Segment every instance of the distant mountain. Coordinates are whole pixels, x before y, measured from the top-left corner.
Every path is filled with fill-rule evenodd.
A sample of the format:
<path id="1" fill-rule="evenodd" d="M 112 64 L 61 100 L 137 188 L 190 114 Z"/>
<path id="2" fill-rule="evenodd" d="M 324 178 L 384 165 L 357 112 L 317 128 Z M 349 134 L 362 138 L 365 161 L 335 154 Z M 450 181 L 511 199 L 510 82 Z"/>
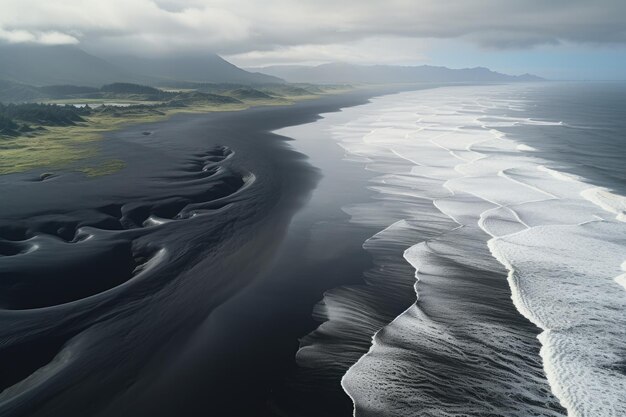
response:
<path id="1" fill-rule="evenodd" d="M 196 57 L 173 57 L 152 59 L 133 57 L 117 57 L 109 59 L 103 59 L 90 54 L 74 46 L 66 45 L 53 46 L 30 44 L 8 44 L 0 43 L 0 80 L 33 86 L 74 85 L 96 87 L 117 82 L 125 82 L 158 85 L 173 81 L 186 81 L 220 83 L 234 83 L 248 85 L 256 84 L 285 83 L 282 79 L 268 75 L 248 72 L 226 61 L 214 53 Z"/>
<path id="2" fill-rule="evenodd" d="M 164 81 L 187 81 L 203 83 L 231 83 L 251 85 L 256 84 L 284 83 L 284 80 L 277 77 L 259 73 L 246 71 L 232 64 L 215 54 L 207 54 L 196 57 L 178 57 L 144 58 L 129 56 L 108 57 L 108 61 L 132 73 L 140 74 Z"/>
<path id="3" fill-rule="evenodd" d="M 528 74 L 517 76 L 508 75 L 492 71 L 486 68 L 481 67 L 462 69 L 452 69 L 445 67 L 422 65 L 424 66 L 358 65 L 342 63 L 330 63 L 316 66 L 281 65 L 250 69 L 279 77 L 289 82 L 298 83 L 314 83 L 323 84 L 344 83 L 353 84 L 357 83 L 374 84 L 401 83 L 430 82 L 500 82 L 523 81 L 542 81 L 542 78 Z"/>
<path id="4" fill-rule="evenodd" d="M 227 94 L 232 97 L 242 100 L 267 100 L 273 97 L 259 90 L 248 87 L 241 87 L 243 88 L 238 88 L 228 91 Z"/>
<path id="5" fill-rule="evenodd" d="M 29 44 L 0 44 L 0 79 L 37 86 L 68 84 L 90 86 L 96 86 L 117 81 L 137 81 L 141 78 L 117 67 L 102 59 L 89 54 L 74 46 L 64 45 L 53 46 Z"/>
<path id="6" fill-rule="evenodd" d="M 47 95 L 36 87 L 14 82 L 3 80 L 0 79 L 0 103 L 19 102 L 17 103 L 35 101 L 46 97 Z"/>

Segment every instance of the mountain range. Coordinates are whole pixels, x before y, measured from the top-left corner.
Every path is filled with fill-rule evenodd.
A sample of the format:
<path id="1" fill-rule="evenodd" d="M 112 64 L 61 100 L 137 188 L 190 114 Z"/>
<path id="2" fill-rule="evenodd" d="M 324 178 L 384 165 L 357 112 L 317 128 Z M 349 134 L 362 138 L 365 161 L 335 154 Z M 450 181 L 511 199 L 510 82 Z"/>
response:
<path id="1" fill-rule="evenodd" d="M 134 83 L 155 86 L 169 86 L 222 84 L 248 86 L 291 83 L 324 84 L 373 84 L 435 82 L 497 82 L 538 81 L 543 79 L 529 74 L 514 76 L 492 71 L 486 68 L 451 69 L 445 67 L 425 66 L 358 65 L 342 63 L 332 63 L 315 66 L 272 66 L 260 68 L 241 69 L 213 53 L 191 56 L 171 56 L 152 58 L 129 56 L 97 57 L 73 45 L 60 45 L 12 44 L 0 43 L 0 100 L 33 101 L 46 96 L 47 92 L 39 88 L 47 86 L 77 86 L 96 87 L 117 82 Z"/>
<path id="2" fill-rule="evenodd" d="M 228 62 L 217 55 L 209 53 L 199 57 L 181 57 L 147 58 L 120 56 L 104 58 L 95 56 L 71 45 L 62 45 L 52 46 L 29 44 L 0 44 L 0 80 L 36 86 L 57 85 L 67 84 L 98 87 L 105 84 L 121 81 L 154 85 L 165 85 L 172 81 L 188 81 L 208 83 L 231 83 L 252 85 L 259 84 L 282 83 L 285 82 L 277 77 L 245 71 Z"/>
<path id="3" fill-rule="evenodd" d="M 141 74 L 154 80 L 163 82 L 172 80 L 202 83 L 262 84 L 283 83 L 285 81 L 277 77 L 256 72 L 246 71 L 234 65 L 212 52 L 198 56 L 193 56 L 146 58 L 131 56 L 113 56 L 106 58 L 109 62 L 134 74 Z"/>
<path id="4" fill-rule="evenodd" d="M 425 65 L 417 66 L 369 65 L 359 65 L 344 63 L 329 63 L 316 66 L 288 65 L 280 65 L 249 69 L 282 78 L 288 82 L 298 83 L 302 82 L 326 84 L 338 83 L 361 84 L 413 83 L 420 82 L 511 82 L 542 81 L 543 79 L 534 75 L 527 74 L 516 76 L 499 73 L 483 67 L 460 69 L 451 69 L 446 67 Z"/>

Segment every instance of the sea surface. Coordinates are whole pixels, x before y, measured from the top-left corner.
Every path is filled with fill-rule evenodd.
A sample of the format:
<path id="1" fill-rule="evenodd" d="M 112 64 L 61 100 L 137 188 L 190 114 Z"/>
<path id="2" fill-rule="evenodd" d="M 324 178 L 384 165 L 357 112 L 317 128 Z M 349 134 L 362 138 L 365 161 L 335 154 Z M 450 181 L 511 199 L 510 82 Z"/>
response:
<path id="1" fill-rule="evenodd" d="M 367 187 L 375 193 L 369 201 L 343 207 L 351 222 L 379 230 L 362 244 L 372 256 L 374 267 L 364 272 L 362 282 L 327 291 L 313 313 L 322 325 L 302 340 L 296 359 L 301 367 L 329 373 L 346 370 L 340 384 L 353 401 L 356 416 L 577 416 L 616 417 L 626 415 L 626 228 L 626 83 L 536 83 L 532 84 L 442 87 L 382 96 L 366 104 L 328 115 L 308 127 L 330 135 L 345 151 L 345 159 L 374 174 Z M 287 129 L 283 134 L 297 138 L 299 132 Z"/>

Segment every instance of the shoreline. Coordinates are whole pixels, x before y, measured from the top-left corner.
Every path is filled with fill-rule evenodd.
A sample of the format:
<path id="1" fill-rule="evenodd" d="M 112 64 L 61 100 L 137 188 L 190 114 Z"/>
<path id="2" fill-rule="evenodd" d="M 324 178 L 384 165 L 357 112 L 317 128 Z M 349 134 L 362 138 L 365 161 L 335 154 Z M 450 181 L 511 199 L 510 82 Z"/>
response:
<path id="1" fill-rule="evenodd" d="M 61 408 L 65 415 L 170 415 L 176 412 L 269 415 L 344 415 L 376 413 L 408 412 L 420 408 L 482 411 L 481 384 L 488 380 L 491 409 L 522 416 L 530 409 L 546 416 L 562 415 L 564 411 L 547 387 L 545 358 L 556 354 L 546 347 L 560 332 L 543 332 L 536 341 L 537 329 L 511 299 L 512 280 L 521 270 L 499 259 L 493 245 L 503 243 L 514 256 L 525 232 L 507 233 L 529 225 L 500 209 L 520 208 L 557 196 L 541 188 L 558 181 L 577 182 L 564 173 L 540 166 L 537 170 L 494 174 L 490 155 L 520 156 L 520 169 L 532 165 L 535 148 L 503 132 L 514 119 L 483 114 L 457 90 L 447 96 L 427 91 L 415 102 L 387 90 L 370 96 L 361 91 L 277 109 L 264 107 L 222 114 L 178 114 L 166 120 L 126 127 L 101 142 L 103 158 L 124 154 L 132 163 L 119 173 L 88 179 L 70 172 L 36 182 L 31 172 L 9 176 L 16 184 L 0 183 L 12 200 L 0 209 L 0 247 L 9 263 L 25 258 L 20 274 L 39 267 L 49 270 L 53 256 L 61 265 L 74 263 L 67 245 L 97 253 L 89 261 L 119 263 L 129 250 L 133 269 L 128 280 L 92 294 L 76 293 L 76 301 L 57 291 L 2 299 L 0 340 L 10 344 L 0 355 L 10 371 L 0 379 L 3 386 L 33 374 L 0 395 L 0 412 L 18 416 L 29 410 L 45 416 Z M 373 97 L 393 111 L 363 115 L 356 107 Z M 60 289 L 80 286 L 84 264 L 58 283 Z M 524 190 L 514 195 L 494 194 L 505 180 Z M 454 105 L 467 109 L 438 119 L 437 104 L 447 109 Z M 514 123 L 542 124 L 563 128 L 563 123 L 516 118 Z M 426 129 L 416 129 L 412 117 L 421 105 Z M 114 370 L 107 367 L 114 351 L 125 357 Z M 589 233 L 602 226 L 595 220 L 577 224 Z M 597 205 L 590 186 L 576 196 Z M 123 241 L 118 258 L 102 261 Z M 396 396 L 409 390 L 414 393 L 410 403 Z M 550 369 L 547 378 L 553 386 L 559 375 Z M 567 390 L 554 389 L 562 403 Z M 415 141 L 414 128 L 428 141 Z M 619 218 L 620 205 L 609 209 Z M 106 218 L 94 225 L 93 214 Z M 89 402 L 96 394 L 107 401 Z M 471 181 L 483 177 L 483 187 Z"/>
<path id="2" fill-rule="evenodd" d="M 9 197 L 1 209 L 0 238 L 12 250 L 27 242 L 37 242 L 37 251 L 10 253 L 0 273 L 4 277 L 19 271 L 30 283 L 6 300 L 36 300 L 0 310 L 0 320 L 4 329 L 0 338 L 6 344 L 0 353 L 0 360 L 10 371 L 2 376 L 4 387 L 26 380 L 2 395 L 0 410 L 7 415 L 22 415 L 29 410 L 43 416 L 61 408 L 66 416 L 106 413 L 142 415 L 167 414 L 164 410 L 171 406 L 192 411 L 205 409 L 206 392 L 197 393 L 196 401 L 157 403 L 154 398 L 172 398 L 156 392 L 171 393 L 173 380 L 182 391 L 181 398 L 190 399 L 188 388 L 197 387 L 196 360 L 191 360 L 202 325 L 212 311 L 253 282 L 273 258 L 294 213 L 306 202 L 320 176 L 301 155 L 288 146 L 289 139 L 270 132 L 279 128 L 318 120 L 320 114 L 365 102 L 377 93 L 360 91 L 281 107 L 260 107 L 239 112 L 197 115 L 183 114 L 152 123 L 135 124 L 106 134 L 108 140 L 100 141 L 102 158 L 123 155 L 128 162 L 126 168 L 113 174 L 89 178 L 68 171 L 40 181 L 36 171 L 5 175 L 0 185 Z M 107 265 L 121 265 L 164 248 L 166 256 L 140 280 L 132 280 L 132 263 L 122 275 L 126 283 L 110 282 L 106 288 L 94 287 L 82 278 L 100 263 L 102 277 L 121 276 Z M 55 271 L 47 278 L 48 285 L 33 299 L 28 290 L 45 270 Z M 114 354 L 120 366 L 112 371 L 106 364 Z M 132 388 L 120 390 L 128 376 L 134 374 Z M 250 188 L 240 188 L 251 173 L 255 179 Z M 121 337 L 127 326 L 133 326 L 133 338 Z M 92 263 L 76 263 L 87 256 L 81 251 L 88 251 Z M 88 230 L 95 238 L 82 240 L 81 233 Z M 105 404 L 89 400 L 95 396 L 108 399 Z M 150 311 L 158 307 L 161 313 L 150 319 Z M 199 210 L 200 216 L 179 216 Z M 189 379 L 180 373 L 192 369 Z M 75 287 L 73 295 L 62 290 Z M 307 324 L 312 321 L 306 308 Z M 140 357 L 120 359 L 131 354 Z M 152 135 L 141 134 L 148 129 Z"/>
<path id="3" fill-rule="evenodd" d="M 348 93 L 359 89 L 354 88 L 347 90 L 333 90 L 308 96 L 287 96 L 269 100 L 248 99 L 236 104 L 193 104 L 182 107 L 147 106 L 135 110 L 133 106 L 119 107 L 124 112 L 120 115 L 97 114 L 85 117 L 85 121 L 67 126 L 44 126 L 42 131 L 20 136 L 0 137 L 4 142 L 0 154 L 7 162 L 0 164 L 0 175 L 12 174 L 35 169 L 59 170 L 70 169 L 92 176 L 106 175 L 123 168 L 123 164 L 116 163 L 108 166 L 90 166 L 83 163 L 98 156 L 96 146 L 108 133 L 118 131 L 134 125 L 162 121 L 178 114 L 195 114 L 199 115 L 216 112 L 238 112 L 258 107 L 277 106 L 290 106 L 302 101 L 321 99 L 327 96 Z M 51 102 L 47 104 L 62 104 L 64 103 Z M 136 105 L 143 106 L 140 101 Z"/>
<path id="4" fill-rule="evenodd" d="M 478 92 L 442 91 L 437 95 L 427 91 L 420 95 L 411 92 L 375 100 L 371 111 L 356 115 L 352 126 L 339 130 L 348 151 L 369 162 L 381 176 L 375 187 L 383 200 L 400 201 L 406 196 L 431 200 L 436 209 L 456 224 L 439 236 L 414 245 L 403 256 L 415 269 L 415 304 L 374 335 L 369 351 L 354 364 L 342 379 L 342 386 L 355 402 L 355 415 L 403 415 L 422 410 L 426 413 L 483 413 L 487 406 L 492 414 L 525 416 L 531 410 L 539 415 L 619 415 L 622 406 L 618 399 L 620 373 L 611 369 L 601 358 L 614 358 L 612 367 L 620 366 L 620 351 L 614 347 L 621 336 L 621 318 L 612 312 L 622 311 L 623 300 L 616 293 L 625 268 L 620 253 L 621 210 L 626 199 L 569 172 L 576 167 L 560 171 L 564 160 L 539 154 L 528 143 L 504 133 L 506 127 L 525 125 L 561 129 L 562 122 L 476 111 Z M 613 393 L 603 396 L 607 400 L 599 403 L 590 392 L 599 392 L 602 381 L 611 381 Z M 367 131 L 369 126 L 373 130 L 360 142 L 351 136 L 352 131 Z M 405 172 L 388 153 L 409 162 L 412 168 Z M 605 335 L 595 328 L 601 320 L 612 330 Z M 600 189 L 605 193 L 601 203 L 588 194 Z M 486 388 L 490 399 L 488 405 L 480 400 Z M 358 305 L 354 298 L 345 297 L 346 306 Z M 380 313 L 374 308 L 368 321 L 373 321 Z M 361 313 L 351 318 L 353 322 L 364 321 Z M 414 113 L 419 107 L 420 121 L 413 122 Z M 593 346 L 593 352 L 602 352 L 599 358 L 583 346 Z M 507 109 L 506 100 L 500 100 L 501 109 Z M 490 93 L 484 92 L 483 100 L 489 101 Z M 402 393 L 411 392 L 410 402 Z M 421 220 L 416 223 L 424 227 L 428 222 Z M 590 319 L 580 311 L 592 312 Z"/>
<path id="5" fill-rule="evenodd" d="M 480 414 L 485 406 L 479 395 L 489 386 L 490 408 L 494 414 L 525 415 L 529 403 L 542 415 L 560 416 L 558 402 L 547 394 L 544 398 L 539 361 L 539 347 L 534 338 L 538 332 L 514 307 L 510 300 L 511 289 L 507 286 L 506 271 L 490 256 L 487 246 L 487 235 L 477 227 L 474 210 L 484 209 L 488 203 L 454 185 L 464 166 L 481 159 L 472 149 L 473 144 L 489 141 L 491 135 L 459 127 L 471 112 L 458 108 L 449 115 L 455 93 L 464 98 L 462 91 L 451 90 L 413 92 L 380 98 L 362 113 L 355 112 L 352 126 L 338 129 L 338 137 L 349 152 L 368 161 L 368 168 L 380 173 L 374 187 L 380 194 L 378 198 L 402 214 L 388 227 L 389 246 L 408 241 L 401 257 L 412 269 L 403 282 L 389 284 L 384 281 L 370 280 L 373 294 L 378 294 L 389 285 L 413 295 L 405 310 L 372 334 L 370 346 L 342 377 L 342 386 L 355 405 L 355 415 L 405 415 L 421 410 L 428 416 L 431 410 Z M 364 315 L 369 323 L 379 318 L 381 309 L 371 307 L 343 320 L 356 322 L 349 334 L 368 331 L 356 318 Z M 430 109 L 440 95 L 449 101 L 442 105 L 447 116 L 439 120 L 438 108 Z M 362 295 L 355 291 L 344 296 L 343 303 L 354 306 Z M 350 131 L 373 129 L 362 141 L 352 139 Z M 498 353 L 506 343 L 515 346 L 511 355 Z M 373 306 L 387 306 L 387 296 Z M 511 392 L 516 392 L 520 399 L 510 401 Z M 413 392 L 409 400 L 403 399 L 402 393 Z M 498 354 L 497 366 L 489 363 Z M 355 341 L 348 339 L 346 348 Z"/>
<path id="6" fill-rule="evenodd" d="M 314 385 L 302 391 L 301 369 L 294 358 L 298 349 L 298 338 L 315 329 L 320 323 L 310 315 L 326 290 L 344 284 L 361 282 L 363 270 L 371 267 L 370 257 L 362 248 L 363 241 L 370 236 L 374 229 L 362 227 L 352 228 L 346 224 L 349 218 L 340 208 L 349 198 L 361 202 L 371 194 L 365 186 L 370 175 L 354 164 L 345 164 L 343 151 L 334 141 L 319 137 L 317 130 L 306 143 L 310 144 L 309 152 L 302 148 L 301 138 L 296 137 L 283 121 L 277 123 L 269 117 L 274 113 L 258 110 L 259 116 L 267 126 L 269 135 L 277 136 L 293 151 L 301 155 L 308 166 L 313 165 L 316 178 L 316 186 L 293 218 L 270 266 L 253 282 L 214 311 L 194 338 L 177 367 L 176 379 L 204 381 L 170 390 L 168 394 L 174 405 L 160 404 L 150 408 L 150 415 L 169 415 L 182 409 L 190 412 L 199 404 L 224 413 L 270 413 L 294 412 L 315 415 L 331 412 L 335 415 L 352 415 L 352 405 L 340 386 L 338 378 L 329 384 Z M 320 191 L 335 193 L 334 186 L 329 191 L 319 182 L 334 181 L 335 175 L 322 168 L 320 178 L 318 169 L 323 161 L 331 161 L 331 167 L 348 170 L 361 181 L 357 189 L 352 182 L 341 197 L 318 207 Z M 335 113 L 343 108 L 366 103 L 369 98 L 362 97 L 356 100 L 316 110 L 316 115 L 303 120 L 290 119 L 289 126 L 298 129 L 320 119 L 320 114 Z M 323 228 L 336 236 L 328 241 L 340 243 L 316 248 L 318 223 L 338 226 L 338 230 Z M 221 357 L 224 363 L 216 364 L 200 358 Z M 320 103 L 310 102 L 302 103 L 302 107 L 318 107 Z M 346 256 L 333 255 L 328 259 L 318 258 L 336 251 Z M 213 340 L 210 335 L 221 334 L 219 340 Z M 207 386 L 212 394 L 206 395 Z"/>

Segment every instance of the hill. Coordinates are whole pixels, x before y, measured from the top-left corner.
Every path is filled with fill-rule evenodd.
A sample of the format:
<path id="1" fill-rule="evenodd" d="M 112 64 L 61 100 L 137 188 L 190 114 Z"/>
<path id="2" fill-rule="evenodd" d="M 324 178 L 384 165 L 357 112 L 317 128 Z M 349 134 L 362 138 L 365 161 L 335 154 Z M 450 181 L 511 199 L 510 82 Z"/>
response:
<path id="1" fill-rule="evenodd" d="M 36 87 L 24 84 L 3 80 L 0 79 L 0 103 L 19 102 L 26 102 L 35 101 L 49 96 Z"/>
<path id="2" fill-rule="evenodd" d="M 30 44 L 0 44 L 0 79 L 37 86 L 70 84 L 88 86 L 96 86 L 121 80 L 128 81 L 135 81 L 141 78 L 119 68 L 102 59 L 89 54 L 76 47 L 67 45 L 59 45 L 53 46 Z"/>
<path id="3" fill-rule="evenodd" d="M 280 78 L 264 74 L 246 71 L 232 64 L 215 54 L 207 54 L 202 56 L 192 57 L 179 57 L 145 58 L 129 56 L 123 56 L 109 57 L 108 60 L 119 67 L 132 73 L 141 74 L 145 76 L 163 81 L 173 80 L 206 83 L 232 83 L 249 85 L 254 84 L 283 83 L 284 81 Z"/>
<path id="4" fill-rule="evenodd" d="M 44 86 L 53 86 L 73 85 L 93 87 L 119 82 L 158 85 L 172 81 L 186 81 L 220 83 L 234 83 L 248 85 L 283 83 L 282 79 L 268 75 L 248 72 L 228 62 L 217 55 L 212 54 L 196 57 L 169 57 L 161 58 L 117 57 L 105 59 L 90 54 L 74 46 L 66 45 L 9 44 L 0 42 L 0 80 L 39 87 Z"/>
<path id="5" fill-rule="evenodd" d="M 259 90 L 248 87 L 240 87 L 226 92 L 230 96 L 242 100 L 267 100 L 273 97 Z"/>
<path id="6" fill-rule="evenodd" d="M 53 85 L 37 88 L 40 92 L 51 98 L 61 98 L 74 95 L 82 95 L 95 94 L 101 91 L 97 88 L 93 87 L 78 86 L 70 85 Z"/>
<path id="7" fill-rule="evenodd" d="M 452 69 L 445 67 L 425 65 L 421 66 L 359 65 L 340 63 L 331 63 L 315 66 L 300 66 L 296 65 L 274 66 L 253 69 L 282 78 L 289 82 L 296 83 L 316 83 L 320 84 L 347 83 L 379 84 L 398 83 L 433 82 L 499 82 L 542 81 L 542 78 L 528 74 L 516 76 L 499 73 L 482 67 L 459 69 Z"/>

